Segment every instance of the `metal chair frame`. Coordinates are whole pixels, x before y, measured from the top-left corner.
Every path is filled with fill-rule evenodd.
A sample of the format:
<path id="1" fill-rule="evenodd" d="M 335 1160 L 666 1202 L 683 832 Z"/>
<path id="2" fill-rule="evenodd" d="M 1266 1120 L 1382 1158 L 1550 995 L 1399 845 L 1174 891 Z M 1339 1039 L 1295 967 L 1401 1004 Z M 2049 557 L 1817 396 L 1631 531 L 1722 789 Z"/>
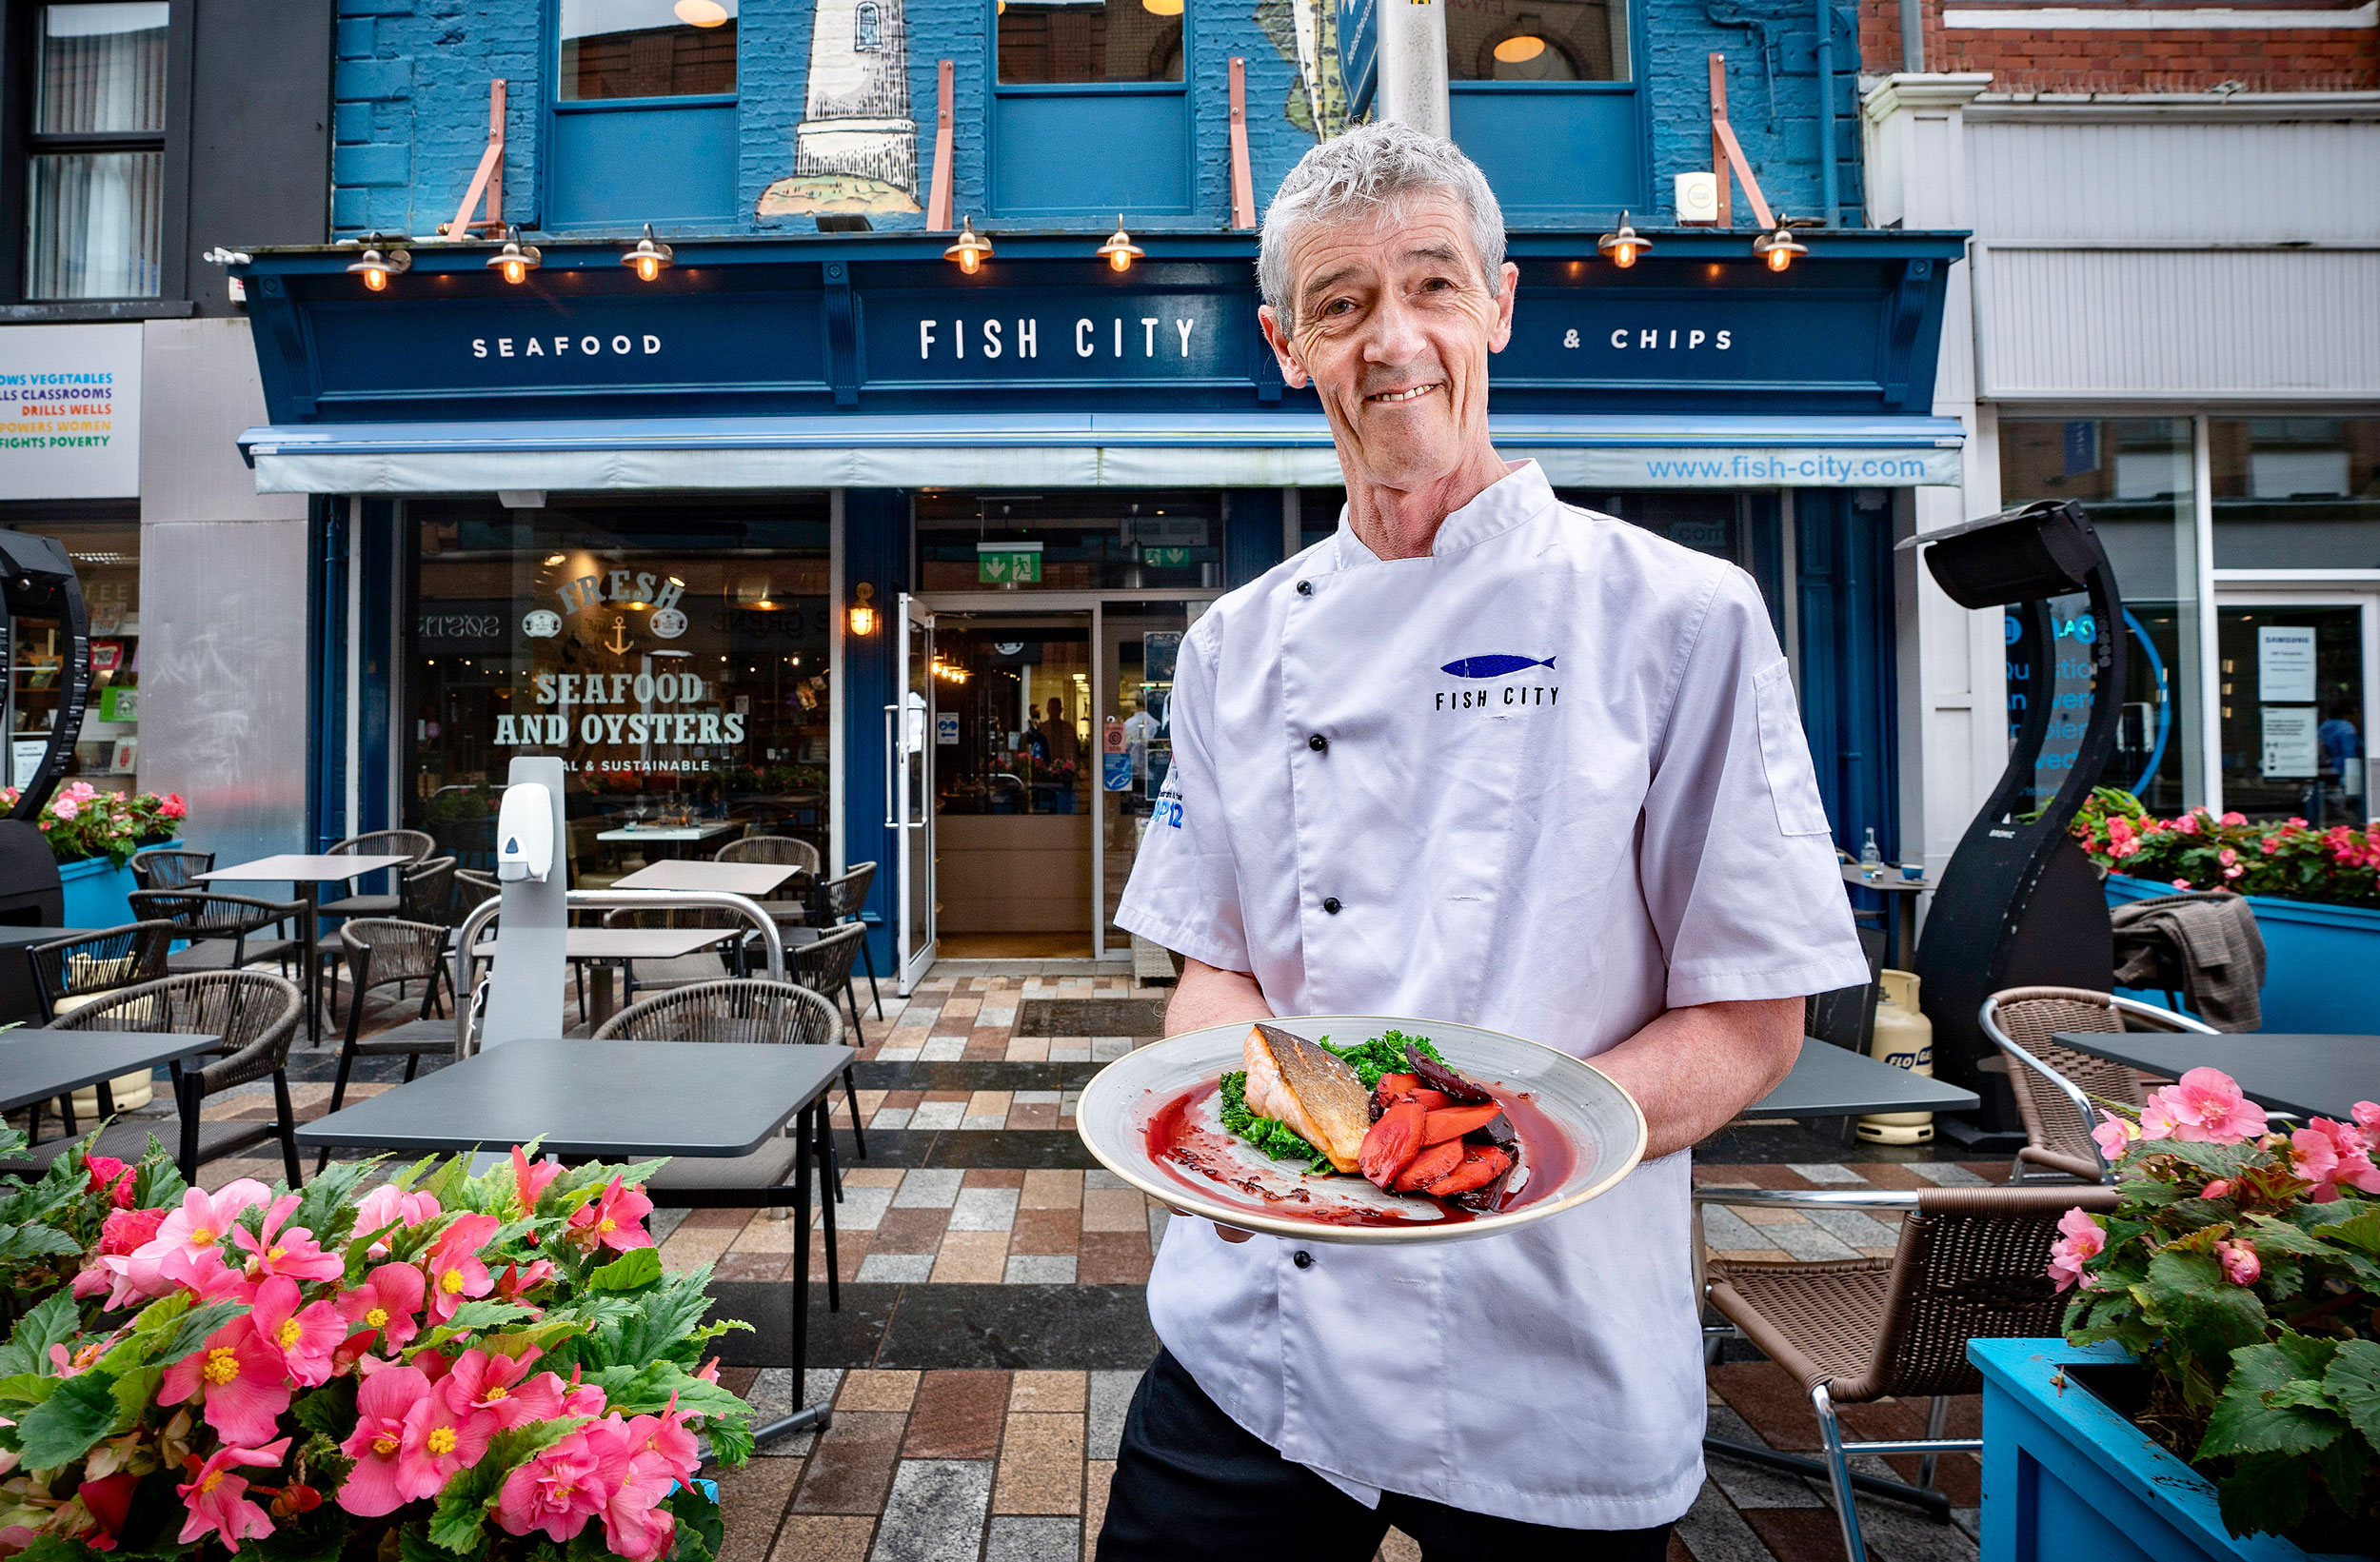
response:
<path id="1" fill-rule="evenodd" d="M 1989 996 L 1979 1007 L 1978 1021 L 1983 1033 L 2013 1066 L 2023 1067 L 2065 1099 L 2076 1114 L 2084 1142 L 2089 1143 L 2100 1183 L 2108 1180 L 2112 1171 L 2091 1134 L 2098 1122 L 2097 1108 L 2087 1094 L 2050 1063 L 2009 1037 L 1997 1022 L 2002 1002 L 2014 993 L 2052 997 L 2050 989 L 2016 988 Z M 2097 994 L 2075 988 L 2053 995 L 2078 1003 L 2104 999 L 2111 1013 L 2120 1018 L 2143 1021 L 2138 1027 L 2119 1022 L 2117 1030 L 2141 1029 L 2179 1033 L 2222 1034 L 2192 1017 L 2112 994 Z M 2035 1174 L 2026 1172 L 2026 1157 L 2021 1151 L 2013 1162 L 2008 1181 L 2013 1185 L 2033 1176 L 2056 1176 L 2066 1175 L 2053 1169 Z"/>
<path id="2" fill-rule="evenodd" d="M 841 875 L 819 880 L 810 890 L 818 929 L 822 934 L 848 919 L 865 926 L 862 912 L 879 864 L 872 860 L 848 865 Z M 869 980 L 873 1011 L 879 1019 L 883 1018 L 881 998 L 870 947 L 864 939 L 861 945 L 861 957 Z"/>

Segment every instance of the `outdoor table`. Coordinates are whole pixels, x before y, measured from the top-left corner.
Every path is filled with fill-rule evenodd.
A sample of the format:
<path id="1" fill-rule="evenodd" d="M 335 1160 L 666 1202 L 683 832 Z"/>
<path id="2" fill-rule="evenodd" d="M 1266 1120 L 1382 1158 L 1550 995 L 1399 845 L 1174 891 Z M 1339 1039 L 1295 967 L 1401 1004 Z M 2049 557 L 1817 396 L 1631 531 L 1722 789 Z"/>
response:
<path id="1" fill-rule="evenodd" d="M 743 934 L 740 928 L 571 927 L 565 930 L 565 959 L 594 966 L 595 987 L 588 1018 L 599 1025 L 616 1012 L 614 965 L 625 971 L 628 962 L 639 959 L 661 960 L 682 958 Z M 492 959 L 497 946 L 492 939 L 474 945 L 474 959 L 485 961 Z"/>
<path id="2" fill-rule="evenodd" d="M 319 1149 L 356 1146 L 391 1150 L 409 1156 L 524 1144 L 542 1136 L 544 1152 L 565 1157 L 623 1161 L 659 1156 L 729 1159 L 752 1153 L 794 1120 L 797 1140 L 792 1313 L 793 1381 L 799 1386 L 806 1360 L 812 1117 L 857 1050 L 843 1045 L 607 1040 L 530 1038 L 506 1041 L 297 1128 L 299 1144 Z M 756 1441 L 829 1423 L 828 1406 L 805 1408 L 756 1430 Z M 758 1190 L 757 1202 L 774 1203 L 770 1190 Z"/>
<path id="3" fill-rule="evenodd" d="M 2158 1077 L 2175 1078 L 2193 1067 L 2211 1066 L 2233 1078 L 2249 1098 L 2268 1109 L 2348 1120 L 2356 1100 L 2380 1098 L 2380 1036 L 2330 1034 L 2259 1033 L 2211 1035 L 2126 1031 L 2121 1033 L 2059 1033 L 2053 1038 L 2059 1044 Z"/>
<path id="4" fill-rule="evenodd" d="M 1917 896 L 1938 888 L 1938 882 L 1929 879 L 1904 880 L 1897 864 L 1874 866 L 1844 862 L 1839 869 L 1847 886 L 1871 890 L 1885 895 L 1893 910 L 1893 928 L 1889 935 L 1885 965 L 1896 969 L 1909 970 L 1915 944 Z"/>
<path id="5" fill-rule="evenodd" d="M 747 828 L 744 821 L 700 820 L 684 824 L 632 823 L 598 832 L 597 841 L 617 844 L 646 843 L 668 847 L 671 855 L 662 860 L 674 860 L 681 853 L 724 837 L 740 834 Z"/>
<path id="6" fill-rule="evenodd" d="M 38 1018 L 41 1012 L 41 1002 L 28 950 L 34 945 L 62 939 L 89 936 L 103 929 L 69 927 L 0 926 L 0 1021 Z"/>
<path id="7" fill-rule="evenodd" d="M 787 880 L 805 871 L 790 864 L 701 860 L 664 860 L 645 867 L 616 881 L 612 887 L 624 890 L 704 891 L 742 895 L 756 899 L 766 897 Z"/>
<path id="8" fill-rule="evenodd" d="M 415 859 L 405 855 L 281 854 L 191 876 L 194 881 L 292 881 L 307 908 L 301 919 L 306 1022 L 309 1041 L 320 1040 L 318 977 L 318 908 L 322 882 L 345 882 L 377 872 L 411 864 Z"/>
<path id="9" fill-rule="evenodd" d="M 1805 1038 L 1800 1053 L 1789 1076 L 1761 1099 L 1743 1109 L 1745 1117 L 1834 1117 L 1906 1112 L 1955 1112 L 1974 1109 L 1980 1102 L 1976 1093 L 1912 1072 L 1814 1038 Z"/>
<path id="10" fill-rule="evenodd" d="M 0 1113 L 69 1095 L 87 1085 L 95 1087 L 99 1113 L 104 1119 L 115 1112 L 110 1081 L 125 1074 L 148 1071 L 162 1061 L 171 1067 L 173 1096 L 182 1120 L 185 1151 L 193 1148 L 197 1102 L 186 1090 L 182 1060 L 218 1048 L 221 1038 L 213 1034 L 114 1031 L 67 1031 L 23 1028 L 0 1032 Z M 194 1158 L 186 1153 L 180 1167 L 186 1178 L 195 1178 Z"/>

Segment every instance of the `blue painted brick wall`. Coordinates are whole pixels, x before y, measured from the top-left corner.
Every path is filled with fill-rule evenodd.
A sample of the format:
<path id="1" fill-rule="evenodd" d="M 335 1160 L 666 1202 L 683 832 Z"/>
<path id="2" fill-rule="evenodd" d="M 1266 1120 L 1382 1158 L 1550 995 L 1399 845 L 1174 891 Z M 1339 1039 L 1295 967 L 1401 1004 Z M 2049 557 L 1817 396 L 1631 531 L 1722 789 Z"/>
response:
<path id="1" fill-rule="evenodd" d="M 371 229 L 426 235 L 452 217 L 486 145 L 489 78 L 509 82 L 505 215 L 529 228 L 538 222 L 553 0 L 338 0 L 332 225 L 342 238 Z M 1815 0 L 1650 0 L 1636 32 L 1649 126 L 1656 223 L 1668 222 L 1672 174 L 1709 166 L 1707 55 L 1726 53 L 1732 123 L 1774 206 L 1801 217 L 1820 212 L 1814 63 Z M 1299 92 L 1295 66 L 1259 22 L 1259 0 L 1204 10 L 1196 2 L 1188 84 L 1194 128 L 1194 216 L 1135 223 L 1135 227 L 1216 229 L 1229 226 L 1228 62 L 1234 54 L 1246 59 L 1251 163 L 1259 206 L 1313 139 L 1285 111 Z M 810 216 L 757 216 L 763 192 L 792 172 L 794 132 L 803 116 L 812 15 L 810 0 L 742 0 L 735 219 L 707 232 L 814 231 Z M 911 112 L 918 125 L 918 203 L 930 188 L 938 59 L 955 62 L 955 207 L 979 213 L 989 208 L 986 153 L 991 0 L 907 0 Z M 1860 221 L 1855 42 L 1848 10 L 1836 11 L 1838 181 L 1847 223 Z M 876 215 L 878 228 L 918 227 L 922 215 Z M 1106 225 L 1088 212 L 1077 226 L 1087 231 Z"/>

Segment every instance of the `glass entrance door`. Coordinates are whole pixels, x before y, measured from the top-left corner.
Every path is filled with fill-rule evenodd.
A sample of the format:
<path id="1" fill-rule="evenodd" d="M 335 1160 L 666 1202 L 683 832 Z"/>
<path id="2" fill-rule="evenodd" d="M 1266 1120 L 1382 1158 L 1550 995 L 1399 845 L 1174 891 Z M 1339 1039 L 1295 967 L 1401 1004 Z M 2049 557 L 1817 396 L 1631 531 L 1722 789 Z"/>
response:
<path id="1" fill-rule="evenodd" d="M 2226 594 L 2217 606 L 2223 808 L 2258 820 L 2300 817 L 2318 828 L 2343 823 L 2361 824 L 2370 814 L 2371 762 L 2369 744 L 2373 665 L 2380 657 L 2380 596 L 2328 592 L 2248 597 Z"/>
<path id="2" fill-rule="evenodd" d="M 1164 781 L 1171 760 L 1170 708 L 1178 652 L 1192 618 L 1204 603 L 1111 601 L 1103 604 L 1101 620 L 1102 710 L 1094 755 L 1102 841 L 1099 954 L 1105 957 L 1129 953 L 1132 938 L 1113 920 L 1143 836 L 1152 825 L 1155 800 Z"/>
<path id="3" fill-rule="evenodd" d="M 905 593 L 901 600 L 902 615 L 895 686 L 901 692 L 898 703 L 886 707 L 887 772 L 894 778 L 888 821 L 898 838 L 899 992 L 908 995 L 931 965 L 937 952 L 933 826 L 934 668 L 934 615 Z"/>

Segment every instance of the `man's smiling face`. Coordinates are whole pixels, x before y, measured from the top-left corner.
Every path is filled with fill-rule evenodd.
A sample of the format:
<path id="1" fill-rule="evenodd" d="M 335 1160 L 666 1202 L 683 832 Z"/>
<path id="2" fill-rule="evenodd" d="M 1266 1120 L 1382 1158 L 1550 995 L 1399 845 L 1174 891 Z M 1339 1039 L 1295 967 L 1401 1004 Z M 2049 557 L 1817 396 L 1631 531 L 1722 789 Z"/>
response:
<path id="1" fill-rule="evenodd" d="M 1487 358 L 1510 340 L 1516 267 L 1506 264 L 1493 283 L 1482 275 L 1462 201 L 1452 192 L 1419 192 L 1346 221 L 1309 223 L 1288 245 L 1293 326 L 1285 338 L 1270 306 L 1259 317 L 1290 386 L 1315 385 L 1333 430 L 1348 478 L 1410 491 L 1443 478 L 1486 445 Z"/>

